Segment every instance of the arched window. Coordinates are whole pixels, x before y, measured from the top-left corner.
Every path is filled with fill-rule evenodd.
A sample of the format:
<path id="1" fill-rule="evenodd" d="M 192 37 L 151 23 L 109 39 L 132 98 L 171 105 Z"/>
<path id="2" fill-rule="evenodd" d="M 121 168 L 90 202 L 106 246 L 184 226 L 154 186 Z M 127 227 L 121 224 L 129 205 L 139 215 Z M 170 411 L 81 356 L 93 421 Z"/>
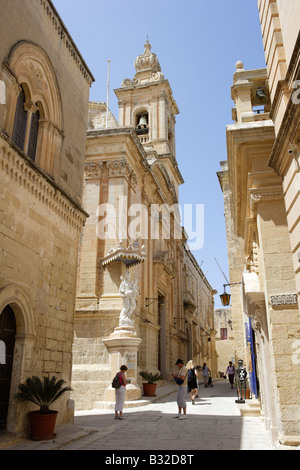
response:
<path id="1" fill-rule="evenodd" d="M 21 91 L 18 97 L 17 101 L 15 114 L 13 134 L 12 139 L 15 144 L 22 150 L 24 150 L 25 135 L 26 131 L 27 117 L 27 112 L 25 109 L 25 94 L 23 88 L 21 88 Z"/>
<path id="2" fill-rule="evenodd" d="M 31 120 L 29 137 L 28 142 L 28 146 L 27 153 L 30 158 L 34 161 L 35 161 L 36 152 L 38 135 L 39 127 L 39 122 L 40 116 L 39 109 L 37 109 L 33 114 L 32 112 Z"/>
<path id="3" fill-rule="evenodd" d="M 34 161 L 35 161 L 39 127 L 40 112 L 38 106 L 33 104 L 27 100 L 23 87 L 21 85 L 21 91 L 18 97 L 16 107 L 12 140 L 24 152 Z"/>
<path id="4" fill-rule="evenodd" d="M 18 147 L 41 168 L 48 174 L 53 175 L 54 162 L 60 155 L 64 136 L 63 131 L 61 97 L 56 75 L 47 53 L 37 45 L 23 41 L 13 47 L 9 55 L 7 71 L 11 72 L 11 93 L 9 111 L 7 115 L 7 132 Z"/>
<path id="5" fill-rule="evenodd" d="M 148 134 L 149 121 L 148 118 L 148 112 L 144 111 L 139 113 L 136 116 L 136 133 L 139 135 L 144 134 Z"/>

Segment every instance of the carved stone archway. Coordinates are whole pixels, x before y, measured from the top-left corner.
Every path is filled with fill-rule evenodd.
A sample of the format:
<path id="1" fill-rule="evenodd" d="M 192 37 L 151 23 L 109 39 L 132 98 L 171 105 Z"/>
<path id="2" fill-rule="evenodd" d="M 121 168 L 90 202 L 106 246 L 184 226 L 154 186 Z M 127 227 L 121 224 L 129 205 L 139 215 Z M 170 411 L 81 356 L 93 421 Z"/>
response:
<path id="1" fill-rule="evenodd" d="M 16 331 L 14 353 L 10 391 L 10 395 L 7 422 L 7 432 L 17 432 L 22 430 L 22 423 L 17 418 L 17 414 L 18 402 L 13 398 L 17 391 L 19 383 L 23 381 L 30 373 L 30 364 L 32 363 L 34 352 L 34 346 L 36 335 L 36 330 L 33 309 L 29 294 L 24 287 L 17 284 L 10 284 L 0 290 L 0 313 L 8 306 L 12 309 L 15 317 L 16 325 Z"/>
<path id="2" fill-rule="evenodd" d="M 27 121 L 28 122 L 27 129 L 30 128 L 31 117 L 38 108 L 39 112 L 39 127 L 36 156 L 36 163 L 50 175 L 53 173 L 54 161 L 55 156 L 59 156 L 62 147 L 63 135 L 63 118 L 60 92 L 56 76 L 51 62 L 46 52 L 40 47 L 33 43 L 25 41 L 21 41 L 14 46 L 10 52 L 8 59 L 5 65 L 5 72 L 11 84 L 8 100 L 8 106 L 7 121 L 5 126 L 9 135 L 12 139 L 14 125 L 15 113 L 17 102 L 21 89 L 25 91 L 25 102 L 24 106 L 28 114 Z M 26 140 L 29 132 L 26 131 L 24 149 L 26 154 L 27 144 Z"/>

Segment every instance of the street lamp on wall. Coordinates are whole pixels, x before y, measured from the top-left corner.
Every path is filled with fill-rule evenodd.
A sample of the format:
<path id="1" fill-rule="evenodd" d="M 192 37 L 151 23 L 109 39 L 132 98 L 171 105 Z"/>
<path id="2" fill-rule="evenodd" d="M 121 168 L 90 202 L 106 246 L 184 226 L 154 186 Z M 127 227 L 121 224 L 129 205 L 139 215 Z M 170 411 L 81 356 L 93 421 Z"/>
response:
<path id="1" fill-rule="evenodd" d="M 226 292 L 226 284 L 224 284 L 224 290 L 223 294 L 220 295 L 220 299 L 222 304 L 222 306 L 228 306 L 230 304 L 230 300 L 231 296 L 230 294 Z"/>
<path id="2" fill-rule="evenodd" d="M 237 282 L 239 283 L 231 283 L 225 284 L 223 285 L 224 289 L 224 290 L 223 294 L 220 295 L 220 299 L 223 307 L 228 306 L 229 306 L 230 302 L 231 295 L 230 294 L 226 292 L 226 286 L 228 286 L 242 284 L 242 282 Z"/>

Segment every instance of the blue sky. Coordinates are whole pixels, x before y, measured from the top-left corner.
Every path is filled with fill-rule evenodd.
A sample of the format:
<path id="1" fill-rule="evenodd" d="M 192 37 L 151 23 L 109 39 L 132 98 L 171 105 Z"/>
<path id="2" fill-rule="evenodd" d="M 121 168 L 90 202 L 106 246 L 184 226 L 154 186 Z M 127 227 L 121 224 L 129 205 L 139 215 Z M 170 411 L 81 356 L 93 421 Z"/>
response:
<path id="1" fill-rule="evenodd" d="M 180 188 L 180 204 L 204 205 L 204 248 L 193 252 L 211 286 L 221 293 L 225 280 L 214 258 L 218 261 L 227 278 L 229 278 L 223 197 L 216 173 L 220 170 L 219 162 L 226 159 L 226 124 L 232 124 L 231 111 L 234 105 L 231 99 L 231 88 L 236 61 L 243 60 L 245 69 L 265 68 L 265 60 L 257 4 L 257 0 L 152 0 L 148 2 L 137 0 L 52 0 L 63 21 L 96 80 L 90 91 L 90 100 L 95 101 L 106 101 L 107 87 L 107 63 L 110 59 L 110 85 L 109 106 L 118 120 L 118 109 L 117 100 L 113 90 L 120 87 L 124 78 L 133 78 L 135 73 L 134 62 L 137 56 L 143 53 L 147 35 L 153 51 L 157 56 L 165 77 L 169 81 L 180 112 L 176 119 L 176 157 L 185 182 Z M 221 307 L 218 294 L 215 298 L 215 308 Z"/>

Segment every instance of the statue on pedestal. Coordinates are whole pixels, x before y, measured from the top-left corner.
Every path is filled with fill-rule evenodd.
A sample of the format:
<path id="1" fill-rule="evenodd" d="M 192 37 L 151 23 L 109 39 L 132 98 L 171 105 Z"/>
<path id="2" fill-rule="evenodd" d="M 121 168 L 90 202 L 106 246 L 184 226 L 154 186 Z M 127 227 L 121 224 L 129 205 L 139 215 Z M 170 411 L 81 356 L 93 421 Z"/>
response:
<path id="1" fill-rule="evenodd" d="M 136 302 L 135 298 L 138 292 L 137 279 L 135 281 L 131 281 L 131 273 L 128 271 L 126 271 L 125 276 L 121 276 L 122 281 L 119 288 L 119 292 L 123 299 L 123 307 L 120 313 L 119 320 L 119 326 L 133 326 L 132 314 L 136 307 Z"/>
<path id="2" fill-rule="evenodd" d="M 237 392 L 238 396 L 238 400 L 235 401 L 238 403 L 243 403 L 245 402 L 244 398 L 246 397 L 246 393 L 247 375 L 247 371 L 244 365 L 243 364 L 243 360 L 240 359 L 238 362 L 238 367 L 236 371 L 235 377 L 236 383 Z"/>
<path id="3" fill-rule="evenodd" d="M 119 326 L 115 328 L 108 338 L 102 339 L 110 355 L 110 359 L 112 378 L 115 376 L 116 372 L 120 368 L 120 364 L 124 364 L 128 369 L 128 377 L 131 381 L 126 390 L 126 400 L 138 400 L 141 396 L 141 389 L 137 382 L 137 366 L 138 348 L 143 339 L 138 338 L 134 326 L 134 322 L 132 318 L 133 313 L 136 308 L 136 302 L 135 298 L 138 292 L 138 280 L 131 281 L 131 273 L 127 270 L 124 276 L 121 276 L 121 283 L 119 289 L 119 293 L 123 301 L 123 305 L 119 317 Z M 113 401 L 115 398 L 115 391 L 110 385 L 105 393 L 105 401 Z"/>

